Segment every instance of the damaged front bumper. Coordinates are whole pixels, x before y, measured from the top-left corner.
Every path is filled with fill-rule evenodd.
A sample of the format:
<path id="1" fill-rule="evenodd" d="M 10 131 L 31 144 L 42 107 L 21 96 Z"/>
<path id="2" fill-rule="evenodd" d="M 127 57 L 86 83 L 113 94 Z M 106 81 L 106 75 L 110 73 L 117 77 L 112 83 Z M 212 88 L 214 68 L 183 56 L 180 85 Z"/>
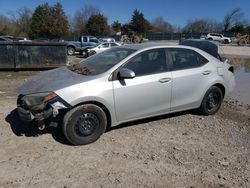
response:
<path id="1" fill-rule="evenodd" d="M 19 95 L 17 101 L 17 111 L 19 116 L 21 120 L 29 122 L 32 121 L 36 121 L 38 124 L 38 128 L 41 129 L 45 128 L 44 123 L 45 120 L 50 118 L 51 117 L 55 117 L 59 114 L 59 110 L 63 109 L 67 109 L 71 108 L 71 106 L 58 96 L 49 101 L 45 102 L 47 103 L 42 103 L 38 105 L 31 106 L 27 105 L 27 101 L 25 101 L 25 99 L 23 95 Z"/>
<path id="2" fill-rule="evenodd" d="M 38 121 L 42 121 L 46 119 L 47 119 L 52 116 L 53 112 L 53 109 L 51 108 L 48 109 L 40 112 L 32 112 L 29 110 L 27 110 L 19 106 L 20 107 L 17 107 L 18 114 L 21 119 L 21 120 L 25 121 L 29 121 L 27 122 L 34 120 Z"/>

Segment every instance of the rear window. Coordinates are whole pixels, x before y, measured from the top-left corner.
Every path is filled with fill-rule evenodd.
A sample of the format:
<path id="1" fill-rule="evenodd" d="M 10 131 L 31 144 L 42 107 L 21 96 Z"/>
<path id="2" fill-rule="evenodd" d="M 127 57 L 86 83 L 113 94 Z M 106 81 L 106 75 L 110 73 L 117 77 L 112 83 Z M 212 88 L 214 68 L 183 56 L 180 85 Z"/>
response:
<path id="1" fill-rule="evenodd" d="M 196 68 L 202 66 L 208 62 L 208 60 L 204 57 L 198 53 L 193 50 L 187 49 L 177 48 L 176 48 L 169 49 L 169 53 L 170 52 L 173 64 L 173 70 L 181 70 L 185 69 Z"/>

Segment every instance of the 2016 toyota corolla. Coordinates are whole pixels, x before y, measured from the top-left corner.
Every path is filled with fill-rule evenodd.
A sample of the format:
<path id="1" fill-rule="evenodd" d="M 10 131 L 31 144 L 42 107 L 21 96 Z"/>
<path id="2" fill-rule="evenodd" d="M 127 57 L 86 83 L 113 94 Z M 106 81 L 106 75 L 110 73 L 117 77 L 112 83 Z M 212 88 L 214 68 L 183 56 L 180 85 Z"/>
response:
<path id="1" fill-rule="evenodd" d="M 64 114 L 62 125 L 62 129 L 65 136 L 72 144 L 77 145 L 88 144 L 97 140 L 102 134 L 108 126 L 113 126 L 130 121 L 180 111 L 191 109 L 199 109 L 204 115 L 211 115 L 217 112 L 221 105 L 223 100 L 233 89 L 235 84 L 233 72 L 233 68 L 226 62 L 222 62 L 218 59 L 204 51 L 193 47 L 179 45 L 173 46 L 150 44 L 139 44 L 141 45 L 119 46 L 95 55 L 73 66 L 60 68 L 44 72 L 36 76 L 29 80 L 22 86 L 17 89 L 19 96 L 17 101 L 19 117 L 26 121 L 36 120 L 40 129 L 44 128 L 43 124 L 44 120 L 62 113 Z"/>

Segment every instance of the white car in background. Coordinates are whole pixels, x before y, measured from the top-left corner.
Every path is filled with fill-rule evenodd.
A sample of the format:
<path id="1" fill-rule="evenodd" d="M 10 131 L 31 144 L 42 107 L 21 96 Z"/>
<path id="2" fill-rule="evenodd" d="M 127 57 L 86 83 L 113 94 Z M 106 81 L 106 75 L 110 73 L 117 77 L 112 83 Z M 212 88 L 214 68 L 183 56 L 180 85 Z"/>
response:
<path id="1" fill-rule="evenodd" d="M 102 42 L 104 43 L 100 43 L 95 46 L 95 47 L 88 49 L 88 56 L 94 55 L 94 54 L 102 52 L 113 47 L 121 46 L 121 44 L 116 42 Z"/>
<path id="2" fill-rule="evenodd" d="M 113 38 L 99 38 L 99 41 L 102 42 L 115 42 L 117 41 Z"/>
<path id="3" fill-rule="evenodd" d="M 222 34 L 212 33 L 208 33 L 206 37 L 207 40 L 211 40 L 218 41 L 222 43 L 226 43 L 227 44 L 232 42 L 232 39 L 228 37 L 224 37 Z"/>

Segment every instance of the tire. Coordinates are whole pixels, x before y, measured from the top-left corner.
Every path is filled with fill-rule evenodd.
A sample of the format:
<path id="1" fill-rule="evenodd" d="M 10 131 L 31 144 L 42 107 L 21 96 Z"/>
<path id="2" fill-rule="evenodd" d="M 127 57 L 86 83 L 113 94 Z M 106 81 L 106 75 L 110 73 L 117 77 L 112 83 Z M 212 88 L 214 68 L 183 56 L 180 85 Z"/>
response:
<path id="1" fill-rule="evenodd" d="M 82 53 L 83 58 L 87 58 L 88 56 L 88 52 L 84 50 L 85 51 L 82 51 L 81 55 Z"/>
<path id="2" fill-rule="evenodd" d="M 93 50 L 89 52 L 89 56 L 91 56 L 97 53 L 96 52 L 96 51 Z"/>
<path id="3" fill-rule="evenodd" d="M 212 115 L 216 113 L 220 108 L 223 101 L 223 94 L 221 90 L 221 89 L 216 86 L 212 86 L 206 93 L 203 99 L 199 110 L 200 110 L 203 115 Z"/>
<path id="4" fill-rule="evenodd" d="M 208 40 L 213 40 L 213 38 L 208 38 Z"/>
<path id="5" fill-rule="evenodd" d="M 78 106 L 72 109 L 68 112 L 66 113 L 64 117 L 62 126 L 63 130 L 63 132 L 67 140 L 74 145 L 84 145 L 89 144 L 96 141 L 104 132 L 106 130 L 107 124 L 107 118 L 105 112 L 99 107 L 95 105 L 91 104 L 87 104 L 79 106 Z"/>
<path id="6" fill-rule="evenodd" d="M 71 56 L 75 54 L 75 48 L 70 46 L 71 47 L 67 47 L 67 54 Z"/>
<path id="7" fill-rule="evenodd" d="M 229 40 L 227 39 L 225 39 L 224 42 L 224 44 L 229 44 Z"/>

